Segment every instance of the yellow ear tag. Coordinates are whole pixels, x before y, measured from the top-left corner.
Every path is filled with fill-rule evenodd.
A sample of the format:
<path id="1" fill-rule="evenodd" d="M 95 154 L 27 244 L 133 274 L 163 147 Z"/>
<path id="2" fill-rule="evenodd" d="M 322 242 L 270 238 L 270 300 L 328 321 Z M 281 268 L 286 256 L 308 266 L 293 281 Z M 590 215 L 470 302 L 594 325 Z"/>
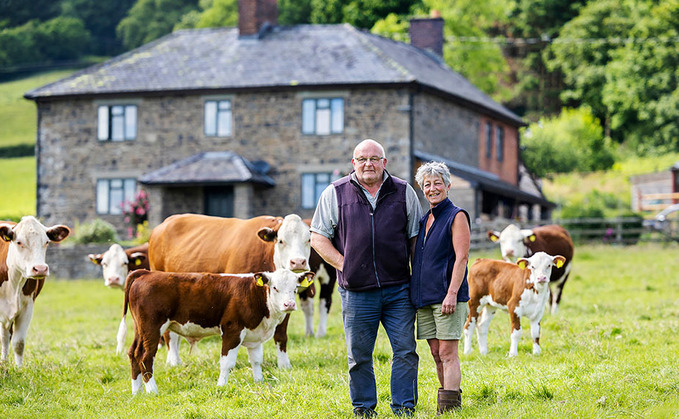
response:
<path id="1" fill-rule="evenodd" d="M 265 285 L 264 284 L 263 280 L 261 276 L 260 276 L 258 277 L 257 278 L 256 285 L 261 287 L 261 286 Z"/>
<path id="2" fill-rule="evenodd" d="M 520 261 L 519 263 L 518 261 L 518 267 L 519 265 L 520 269 L 525 270 L 526 268 L 526 263 L 528 262 L 524 261 Z"/>
<path id="3" fill-rule="evenodd" d="M 306 277 L 300 284 L 299 286 L 302 288 L 308 288 L 313 282 L 314 281 L 309 281 Z"/>
<path id="4" fill-rule="evenodd" d="M 3 238 L 5 241 L 10 242 L 11 240 L 11 239 L 8 235 L 4 235 Z"/>
<path id="5" fill-rule="evenodd" d="M 137 259 L 135 261 L 135 265 L 139 266 L 140 264 L 141 266 L 141 260 Z"/>
<path id="6" fill-rule="evenodd" d="M 534 234 L 529 237 L 529 241 L 534 242 L 536 241 L 536 237 Z"/>
<path id="7" fill-rule="evenodd" d="M 557 268 L 561 268 L 564 264 L 564 261 L 562 259 L 558 259 L 555 264 L 555 265 Z"/>
<path id="8" fill-rule="evenodd" d="M 493 242 L 497 242 L 498 240 L 497 236 L 491 236 L 491 239 L 489 239 Z"/>

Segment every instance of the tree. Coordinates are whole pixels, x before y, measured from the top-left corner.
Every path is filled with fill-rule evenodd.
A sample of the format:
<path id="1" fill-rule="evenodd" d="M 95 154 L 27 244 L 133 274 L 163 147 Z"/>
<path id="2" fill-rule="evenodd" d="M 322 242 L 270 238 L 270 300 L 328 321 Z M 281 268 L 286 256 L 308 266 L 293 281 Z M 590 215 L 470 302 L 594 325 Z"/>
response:
<path id="1" fill-rule="evenodd" d="M 279 24 L 284 25 L 305 24 L 311 22 L 311 13 L 312 11 L 311 0 L 278 0 Z"/>
<path id="2" fill-rule="evenodd" d="M 176 23 L 180 21 L 181 17 L 190 11 L 198 9 L 197 0 L 138 0 L 129 11 L 127 15 L 118 25 L 116 29 L 117 34 L 122 40 L 123 44 L 127 49 L 131 49 L 154 40 L 171 32 Z"/>
<path id="3" fill-rule="evenodd" d="M 61 16 L 78 18 L 84 22 L 85 27 L 91 35 L 91 41 L 87 49 L 89 52 L 99 55 L 114 55 L 122 52 L 122 43 L 116 36 L 116 27 L 125 16 L 136 0 L 101 1 L 103 0 L 61 0 Z"/>
<path id="4" fill-rule="evenodd" d="M 621 133 L 627 146 L 638 153 L 662 152 L 679 150 L 679 77 L 677 70 L 679 62 L 679 0 L 666 0 L 653 7 L 647 15 L 636 22 L 629 34 L 629 40 L 611 54 L 612 60 L 605 68 L 605 81 L 602 91 L 602 102 L 611 116 L 611 131 Z"/>
<path id="5" fill-rule="evenodd" d="M 60 14 L 60 1 L 50 0 L 33 0 L 29 1 L 23 0 L 0 0 L 0 29 L 5 28 L 17 27 L 23 25 L 32 20 L 43 21 L 56 17 Z"/>
<path id="6" fill-rule="evenodd" d="M 563 109 L 559 116 L 552 118 L 545 118 L 537 123 L 531 124 L 522 133 L 523 145 L 522 158 L 528 169 L 537 176 L 543 177 L 551 173 L 566 173 L 574 171 L 585 172 L 599 170 L 605 170 L 611 167 L 615 161 L 615 152 L 611 140 L 604 136 L 600 122 L 586 106 L 578 109 Z"/>

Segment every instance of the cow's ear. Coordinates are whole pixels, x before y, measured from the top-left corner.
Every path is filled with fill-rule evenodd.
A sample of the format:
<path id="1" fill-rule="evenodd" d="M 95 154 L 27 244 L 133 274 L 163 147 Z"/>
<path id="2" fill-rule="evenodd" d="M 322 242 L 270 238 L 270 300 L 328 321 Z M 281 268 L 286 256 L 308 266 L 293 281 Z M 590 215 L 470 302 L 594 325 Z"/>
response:
<path id="1" fill-rule="evenodd" d="M 525 270 L 527 267 L 529 263 L 528 259 L 523 258 L 519 258 L 517 261 L 517 265 L 521 268 L 519 269 Z"/>
<path id="2" fill-rule="evenodd" d="M 310 271 L 308 271 L 299 275 L 298 280 L 299 284 L 299 288 L 301 288 L 305 289 L 312 285 L 313 283 L 313 279 L 315 275 L 315 273 Z"/>
<path id="3" fill-rule="evenodd" d="M 256 285 L 261 287 L 269 283 L 269 278 L 265 273 L 261 272 L 254 274 L 254 278 L 256 283 Z"/>
<path id="4" fill-rule="evenodd" d="M 524 241 L 525 243 L 534 242 L 536 241 L 536 237 L 535 233 L 531 230 L 522 230 L 523 235 L 524 237 Z"/>
<path id="5" fill-rule="evenodd" d="M 89 254 L 88 257 L 91 261 L 93 263 L 97 265 L 100 265 L 103 258 L 103 255 L 101 254 Z"/>
<path id="6" fill-rule="evenodd" d="M 63 225 L 56 225 L 51 227 L 47 231 L 47 235 L 49 239 L 53 242 L 59 242 L 65 239 L 70 234 L 70 230 L 67 226 Z"/>
<path id="7" fill-rule="evenodd" d="M 272 242 L 276 240 L 277 236 L 277 231 L 267 227 L 263 227 L 257 231 L 257 234 L 261 240 L 268 242 Z"/>
<path id="8" fill-rule="evenodd" d="M 0 236 L 4 241 L 9 242 L 13 240 L 15 236 L 15 234 L 13 230 L 12 231 L 12 226 L 7 224 L 0 224 Z"/>
<path id="9" fill-rule="evenodd" d="M 501 233 L 494 231 L 488 231 L 487 234 L 488 238 L 493 242 L 497 242 L 499 239 L 499 234 Z"/>
<path id="10" fill-rule="evenodd" d="M 139 252 L 135 252 L 130 255 L 130 259 L 133 261 L 136 266 L 140 266 L 145 259 L 146 259 L 146 255 L 143 253 Z"/>
<path id="11" fill-rule="evenodd" d="M 566 260 L 565 257 L 561 256 L 562 255 L 558 255 L 553 258 L 553 264 L 558 268 L 560 268 L 564 266 Z"/>

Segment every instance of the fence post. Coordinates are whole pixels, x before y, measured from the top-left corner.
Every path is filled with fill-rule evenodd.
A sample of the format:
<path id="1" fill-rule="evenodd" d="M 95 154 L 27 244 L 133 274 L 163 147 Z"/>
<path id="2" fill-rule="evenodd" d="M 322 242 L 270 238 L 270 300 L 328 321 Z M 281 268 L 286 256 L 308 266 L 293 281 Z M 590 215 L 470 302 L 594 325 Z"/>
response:
<path id="1" fill-rule="evenodd" d="M 617 243 L 622 244 L 624 244 L 623 239 L 623 226 L 622 219 L 619 215 L 616 219 L 617 224 L 616 228 L 617 230 L 616 235 L 616 239 Z"/>

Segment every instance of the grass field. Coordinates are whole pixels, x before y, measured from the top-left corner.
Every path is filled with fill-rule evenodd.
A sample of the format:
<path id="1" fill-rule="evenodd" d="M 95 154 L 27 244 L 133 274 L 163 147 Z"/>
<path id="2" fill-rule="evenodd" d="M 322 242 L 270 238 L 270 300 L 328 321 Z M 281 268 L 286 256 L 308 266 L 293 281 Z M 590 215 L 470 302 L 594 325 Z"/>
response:
<path id="1" fill-rule="evenodd" d="M 36 209 L 36 164 L 34 157 L 0 159 L 0 189 L 4 195 L 12 198 L 0 200 L 0 220 L 10 217 L 15 218 L 25 215 L 35 215 Z"/>
<path id="2" fill-rule="evenodd" d="M 474 418 L 660 418 L 677 417 L 679 406 L 679 272 L 678 245 L 649 244 L 632 247 L 583 246 L 576 249 L 573 274 L 565 288 L 560 314 L 543 318 L 542 356 L 532 356 L 527 323 L 517 357 L 509 360 L 509 316 L 499 312 L 491 324 L 488 355 L 462 355 L 463 410 L 445 417 Z M 115 336 L 121 313 L 122 292 L 106 289 L 100 280 L 49 280 L 38 299 L 28 337 L 24 368 L 18 369 L 11 362 L 0 364 L 0 417 L 23 418 L 119 418 L 142 417 L 195 418 L 352 418 L 347 385 L 346 355 L 337 293 L 330 317 L 328 336 L 320 339 L 305 338 L 302 312 L 293 313 L 289 331 L 289 352 L 293 370 L 278 371 L 273 341 L 264 345 L 264 382 L 254 383 L 244 348 L 225 388 L 217 388 L 219 340 L 213 337 L 200 342 L 189 356 L 186 343 L 181 344 L 182 366 L 172 368 L 165 366 L 166 349 L 160 348 L 156 365 L 157 396 L 131 395 L 128 359 L 115 354 Z M 438 384 L 426 343 L 418 342 L 420 357 L 418 419 L 435 417 L 435 395 Z M 390 349 L 382 330 L 374 356 L 377 381 L 380 417 L 391 417 L 389 389 Z M 132 338 L 132 327 L 128 317 L 128 345 Z M 482 256 L 497 256 L 493 251 Z"/>

